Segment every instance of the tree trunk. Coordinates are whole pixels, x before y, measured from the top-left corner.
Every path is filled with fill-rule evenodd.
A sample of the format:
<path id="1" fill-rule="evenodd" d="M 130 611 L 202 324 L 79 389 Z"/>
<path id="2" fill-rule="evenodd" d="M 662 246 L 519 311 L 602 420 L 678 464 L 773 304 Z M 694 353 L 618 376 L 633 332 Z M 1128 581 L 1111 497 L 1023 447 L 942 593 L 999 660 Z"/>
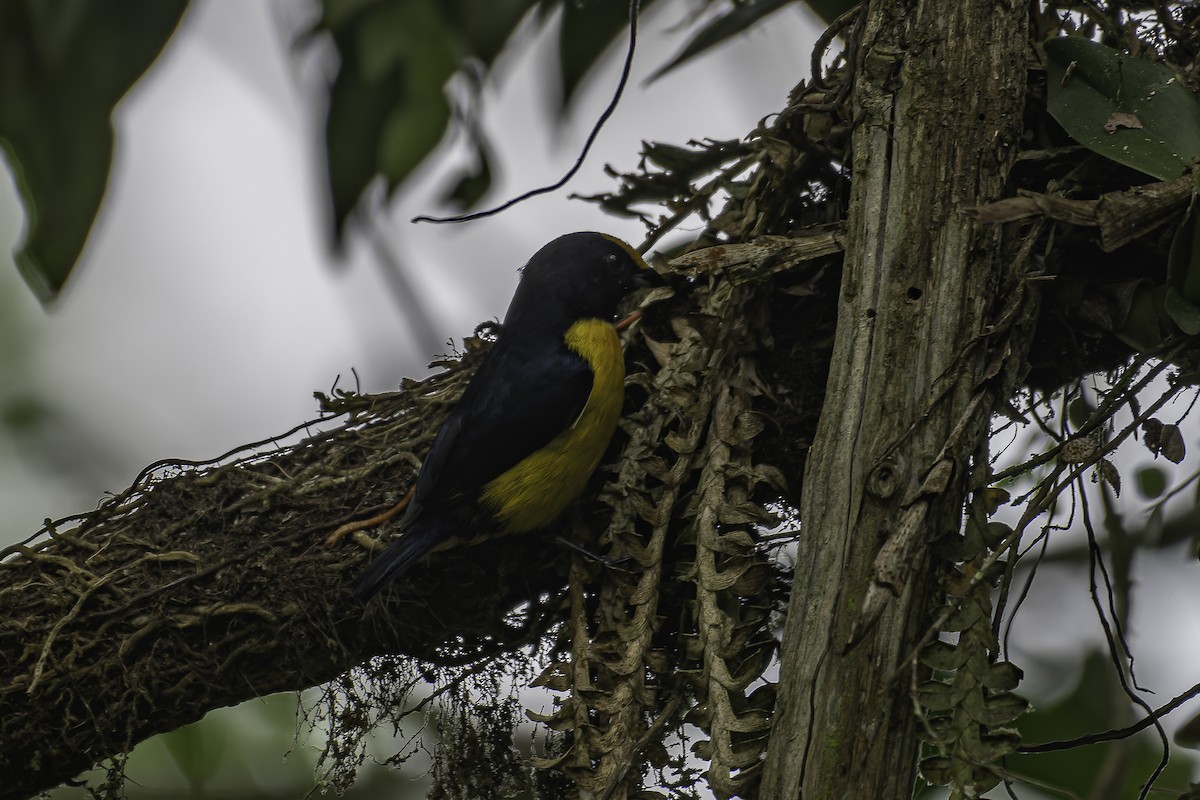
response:
<path id="1" fill-rule="evenodd" d="M 986 386 L 995 377 L 987 335 L 1017 283 L 1003 256 L 999 228 L 977 226 L 961 210 L 999 198 L 1020 135 L 1026 74 L 1027 4 L 1013 0 L 876 0 L 863 14 L 853 80 L 853 181 L 837 334 L 824 408 L 806 469 L 802 505 L 802 533 L 783 644 L 780 690 L 761 793 L 763 798 L 910 798 L 919 753 L 910 687 L 912 657 L 937 601 L 939 571 L 928 551 L 934 537 L 958 530 L 970 455 L 984 439 L 995 395 Z M 872 627 L 870 605 L 883 597 L 888 601 Z M 886 541 L 893 558 L 887 564 L 876 559 Z M 898 578 L 887 566 L 907 570 Z M 1007 342 L 1019 354 L 1021 342 Z"/>

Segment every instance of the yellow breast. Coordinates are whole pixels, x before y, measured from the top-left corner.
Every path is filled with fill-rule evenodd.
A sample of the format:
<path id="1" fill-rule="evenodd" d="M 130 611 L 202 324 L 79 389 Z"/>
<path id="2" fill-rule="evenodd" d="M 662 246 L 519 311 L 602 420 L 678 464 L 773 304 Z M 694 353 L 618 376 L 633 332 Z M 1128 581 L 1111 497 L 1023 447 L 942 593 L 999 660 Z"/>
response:
<path id="1" fill-rule="evenodd" d="M 624 364 L 619 338 L 612 324 L 598 319 L 576 321 L 565 336 L 566 345 L 587 361 L 593 372 L 593 386 L 584 409 L 574 423 L 544 447 L 485 485 L 481 495 L 481 503 L 490 510 L 508 532 L 526 532 L 549 525 L 581 493 L 602 457 L 615 430 L 623 403 L 624 389 Z"/>

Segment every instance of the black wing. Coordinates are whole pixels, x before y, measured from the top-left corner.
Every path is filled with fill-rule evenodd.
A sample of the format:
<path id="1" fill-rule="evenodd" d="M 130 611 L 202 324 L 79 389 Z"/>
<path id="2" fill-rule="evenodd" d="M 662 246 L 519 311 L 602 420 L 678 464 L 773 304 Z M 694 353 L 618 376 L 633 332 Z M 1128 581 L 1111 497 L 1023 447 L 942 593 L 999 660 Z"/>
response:
<path id="1" fill-rule="evenodd" d="M 515 350 L 498 344 L 485 360 L 436 437 L 419 473 L 413 500 L 405 516 L 406 527 L 429 506 L 442 506 L 473 501 L 481 487 L 542 447 L 571 425 L 583 410 L 591 391 L 594 375 L 585 360 L 562 345 L 540 350 Z"/>

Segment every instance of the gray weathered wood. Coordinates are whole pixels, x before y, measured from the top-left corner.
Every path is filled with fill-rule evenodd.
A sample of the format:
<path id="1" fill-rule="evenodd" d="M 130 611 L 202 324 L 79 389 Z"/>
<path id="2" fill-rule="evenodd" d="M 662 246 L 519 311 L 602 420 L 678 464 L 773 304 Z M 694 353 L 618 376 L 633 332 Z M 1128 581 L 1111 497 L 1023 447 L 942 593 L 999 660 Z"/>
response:
<path id="1" fill-rule="evenodd" d="M 807 467 L 803 490 L 801 541 L 783 645 L 780 692 L 761 793 L 762 798 L 910 798 L 918 759 L 914 711 L 909 695 L 909 656 L 929 623 L 939 578 L 926 549 L 933 535 L 958 528 L 967 456 L 986 434 L 988 405 L 978 403 L 989 356 L 985 345 L 967 346 L 999 316 L 1013 289 L 997 226 L 978 226 L 962 209 L 999 199 L 1021 129 L 1027 49 L 1027 4 L 1016 0 L 880 0 L 869 4 L 854 77 L 853 187 L 837 335 L 826 403 Z M 924 530 L 908 553 L 912 576 L 854 648 L 845 647 L 857 625 L 881 547 L 916 505 L 925 504 Z M 945 492 L 920 488 L 931 470 L 948 457 L 953 468 Z M 962 429 L 952 447 L 945 448 L 957 425 Z"/>

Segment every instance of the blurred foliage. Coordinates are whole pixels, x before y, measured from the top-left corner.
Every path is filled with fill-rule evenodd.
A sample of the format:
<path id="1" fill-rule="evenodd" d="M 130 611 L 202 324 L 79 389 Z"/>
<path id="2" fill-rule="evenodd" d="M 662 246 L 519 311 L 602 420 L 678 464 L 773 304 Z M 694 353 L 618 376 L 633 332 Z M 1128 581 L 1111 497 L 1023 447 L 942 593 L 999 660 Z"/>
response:
<path id="1" fill-rule="evenodd" d="M 1135 737 L 1048 753 L 1018 753 L 1008 757 L 1006 768 L 1020 782 L 1022 778 L 1032 779 L 1078 797 L 1103 798 L 1137 798 L 1143 784 L 1162 758 L 1162 747 L 1151 729 Z M 1109 653 L 1094 651 L 1084 656 L 1081 673 L 1072 691 L 1056 702 L 1022 717 L 1018 725 L 1024 743 L 1035 743 L 1065 740 L 1084 735 L 1123 727 L 1133 722 L 1129 704 L 1115 675 Z M 1162 793 L 1186 790 L 1192 770 L 1191 759 L 1172 759 L 1155 787 Z"/>
<path id="2" fill-rule="evenodd" d="M 475 206 L 489 190 L 496 167 L 480 118 L 484 86 L 494 73 L 500 53 L 522 46 L 536 30 L 557 24 L 557 63 L 555 109 L 560 119 L 565 117 L 583 81 L 609 51 L 628 37 L 630 5 L 614 0 L 323 0 L 323 15 L 315 31 L 332 35 L 341 63 L 330 89 L 326 151 L 333 236 L 340 244 L 348 221 L 380 181 L 389 197 L 446 138 L 460 133 L 469 153 L 468 160 L 441 199 L 461 210 Z M 685 44 L 673 59 L 655 72 L 652 79 L 677 68 L 719 44 L 760 23 L 793 0 L 752 0 L 730 3 L 723 0 L 696 1 Z M 810 5 L 821 16 L 836 16 L 854 5 L 848 0 L 824 0 Z M 641 0 L 639 14 L 655 6 L 655 0 Z"/>
<path id="3" fill-rule="evenodd" d="M 443 201 L 461 209 L 476 205 L 490 189 L 496 166 L 480 117 L 483 91 L 504 51 L 521 47 L 534 32 L 557 25 L 556 111 L 563 118 L 587 76 L 629 29 L 629 4 L 615 0 L 322 0 L 319 22 L 300 36 L 301 45 L 332 41 L 339 63 L 328 87 L 326 134 L 327 197 L 333 241 L 341 244 L 348 220 L 375 194 L 370 190 L 379 182 L 389 197 L 448 136 L 461 135 L 470 155 L 443 195 Z M 17 179 L 30 230 L 16 260 L 23 276 L 43 304 L 54 300 L 74 269 L 100 207 L 107 185 L 114 140 L 111 118 L 115 105 L 156 60 L 188 6 L 187 0 L 7 0 L 0 4 L 0 97 L 0 144 Z M 684 46 L 657 74 L 672 70 L 765 19 L 789 0 L 696 0 Z M 811 9 L 827 20 L 851 7 L 849 0 L 811 0 Z M 641 0 L 643 14 L 657 0 Z"/>
<path id="4" fill-rule="evenodd" d="M 690 39 L 679 53 L 666 64 L 654 71 L 649 80 L 653 81 L 666 74 L 713 47 L 743 32 L 776 11 L 789 4 L 790 0 L 746 0 L 709 22 Z"/>
<path id="5" fill-rule="evenodd" d="M 28 232 L 16 259 L 21 274 L 42 303 L 50 302 L 63 287 L 83 248 L 106 189 L 113 150 L 112 109 L 155 60 L 175 28 L 187 4 L 186 0 L 7 0 L 0 4 L 0 54 L 0 145 L 15 176 L 28 221 Z"/>
<path id="6" fill-rule="evenodd" d="M 230 800 L 261 798 L 301 798 L 328 789 L 314 779 L 318 751 L 302 738 L 296 724 L 297 694 L 281 693 L 253 700 L 231 708 L 216 710 L 200 721 L 142 743 L 131 752 L 122 766 L 128 778 L 123 792 L 131 800 L 224 798 Z M 384 797 L 401 800 L 425 797 L 430 780 L 419 775 L 405 775 L 373 762 L 362 769 L 357 783 L 341 794 L 351 800 Z M 78 788 L 62 788 L 49 795 L 57 800 L 80 797 Z M 80 777 L 95 783 L 103 781 L 104 766 Z"/>

